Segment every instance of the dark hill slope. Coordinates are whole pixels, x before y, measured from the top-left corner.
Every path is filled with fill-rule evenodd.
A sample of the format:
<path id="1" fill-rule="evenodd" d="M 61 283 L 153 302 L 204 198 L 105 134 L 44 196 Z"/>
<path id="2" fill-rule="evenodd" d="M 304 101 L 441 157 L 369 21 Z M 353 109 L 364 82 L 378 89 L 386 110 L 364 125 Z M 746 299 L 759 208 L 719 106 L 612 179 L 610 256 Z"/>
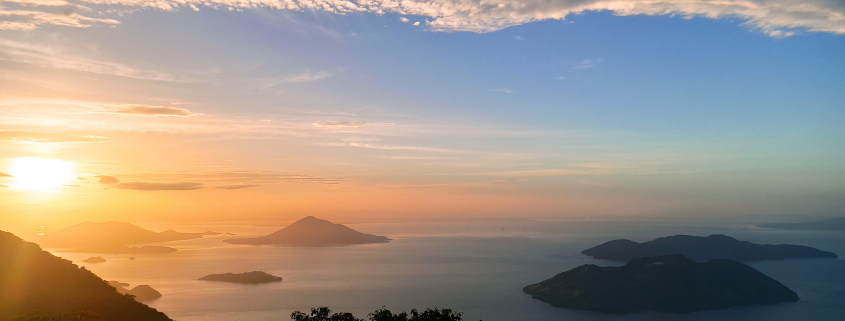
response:
<path id="1" fill-rule="evenodd" d="M 352 244 L 386 243 L 391 240 L 387 237 L 361 233 L 354 230 L 341 224 L 337 224 L 324 220 L 318 219 L 312 216 L 308 216 L 280 230 L 266 236 L 253 238 L 229 239 L 224 241 L 233 244 L 251 244 L 255 245 L 274 244 L 282 244 L 302 246 L 318 246 Z"/>
<path id="2" fill-rule="evenodd" d="M 680 255 L 636 259 L 621 267 L 600 267 L 593 265 L 583 265 L 536 284 L 527 286 L 523 290 L 534 298 L 558 307 L 622 314 L 650 310 L 682 313 L 725 308 L 742 305 L 761 304 L 773 304 L 799 301 L 797 294 L 777 281 L 746 265 L 732 260 L 713 260 L 706 263 L 699 263 Z"/>
<path id="3" fill-rule="evenodd" d="M 36 244 L 24 241 L 10 233 L 0 231 L 0 320 L 5 320 L 16 315 L 24 315 L 40 311 L 89 311 L 97 315 L 105 321 L 171 321 L 166 315 L 134 300 L 131 296 L 120 295 L 117 290 L 88 270 L 79 267 L 67 260 L 55 256 L 43 250 Z"/>
<path id="4" fill-rule="evenodd" d="M 727 259 L 739 261 L 774 260 L 793 258 L 837 258 L 836 254 L 805 246 L 784 244 L 776 245 L 755 244 L 747 241 L 740 241 L 724 235 L 713 235 L 705 237 L 682 235 L 671 236 L 659 238 L 645 243 L 639 243 L 624 239 L 611 241 L 581 252 L 598 259 L 626 261 L 642 257 L 649 257 L 678 254 L 700 261 L 707 261 L 713 259 Z"/>

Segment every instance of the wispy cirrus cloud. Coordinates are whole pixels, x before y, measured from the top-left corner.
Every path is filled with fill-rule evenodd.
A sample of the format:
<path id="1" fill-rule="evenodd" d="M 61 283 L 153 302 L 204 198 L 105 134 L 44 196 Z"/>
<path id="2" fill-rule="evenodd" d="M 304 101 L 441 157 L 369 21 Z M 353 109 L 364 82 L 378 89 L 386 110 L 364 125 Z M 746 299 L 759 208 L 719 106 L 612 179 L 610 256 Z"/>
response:
<path id="1" fill-rule="evenodd" d="M 103 59 L 90 58 L 90 54 L 81 54 L 60 46 L 32 43 L 0 38 L 0 60 L 32 65 L 40 67 L 78 71 L 103 75 L 115 76 L 139 79 L 172 82 L 197 82 L 198 78 L 191 75 L 177 75 L 149 68 L 132 66 Z M 2 6 L 0 8 L 0 20 L 4 17 Z M 3 23 L 19 23 L 6 21 L 0 23 L 0 31 Z"/>
<path id="2" fill-rule="evenodd" d="M 574 65 L 573 64 L 573 68 L 578 69 L 590 69 L 603 62 L 603 60 L 601 59 L 586 59 L 581 62 Z"/>
<path id="3" fill-rule="evenodd" d="M 800 31 L 845 33 L 845 3 L 839 0 L 727 0 L 723 1 L 701 0 L 562 0 L 555 1 L 539 0 L 360 0 L 338 1 L 334 0 L 87 0 L 73 1 L 64 6 L 83 4 L 116 5 L 174 11 L 181 7 L 197 11 L 202 7 L 239 9 L 262 7 L 279 10 L 319 10 L 340 14 L 346 14 L 355 12 L 390 13 L 427 17 L 426 24 L 432 31 L 454 31 L 489 32 L 526 23 L 545 20 L 563 20 L 570 16 L 592 11 L 608 11 L 620 16 L 649 15 L 692 17 L 704 17 L 712 19 L 735 18 L 743 20 L 745 24 L 774 37 L 790 36 Z M 62 16 L 50 8 L 63 8 L 60 0 L 16 0 L 29 3 L 40 2 L 51 4 L 36 7 L 50 9 L 37 11 L 3 9 L 0 15 L 16 17 L 17 21 L 7 24 L 5 28 L 32 29 L 45 24 L 51 24 L 76 27 L 87 27 L 93 24 L 118 24 L 117 20 L 96 18 L 75 13 Z"/>
<path id="4" fill-rule="evenodd" d="M 109 142 L 108 137 L 94 136 L 83 136 L 58 133 L 50 133 L 20 130 L 0 130 L 0 142 L 27 143 L 54 143 L 58 144 L 65 143 L 100 143 Z"/>
<path id="5" fill-rule="evenodd" d="M 0 178 L 11 178 L 14 176 L 0 172 Z"/>

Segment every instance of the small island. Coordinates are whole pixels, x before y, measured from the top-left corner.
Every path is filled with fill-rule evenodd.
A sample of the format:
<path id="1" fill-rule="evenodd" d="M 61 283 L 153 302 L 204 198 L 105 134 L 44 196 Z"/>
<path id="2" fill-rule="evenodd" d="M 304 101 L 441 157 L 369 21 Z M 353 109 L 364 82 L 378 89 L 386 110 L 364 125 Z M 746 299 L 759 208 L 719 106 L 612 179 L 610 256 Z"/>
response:
<path id="1" fill-rule="evenodd" d="M 840 218 L 836 218 L 824 220 L 809 222 L 785 223 L 776 223 L 760 224 L 756 227 L 777 229 L 796 230 L 805 230 L 828 231 L 845 231 L 845 217 Z"/>
<path id="2" fill-rule="evenodd" d="M 705 237 L 682 235 L 677 235 L 657 239 L 643 243 L 640 243 L 625 239 L 610 241 L 592 248 L 582 251 L 583 254 L 599 259 L 619 261 L 628 261 L 642 257 L 649 257 L 678 254 L 700 261 L 706 261 L 714 259 L 727 259 L 739 261 L 776 260 L 795 258 L 838 258 L 836 254 L 806 246 L 782 244 L 778 245 L 755 244 L 747 241 L 741 241 L 725 235 L 713 235 Z"/>
<path id="3" fill-rule="evenodd" d="M 99 256 L 95 257 L 91 257 L 82 261 L 82 262 L 87 263 L 103 263 L 107 261 L 103 258 Z"/>
<path id="4" fill-rule="evenodd" d="M 252 238 L 230 239 L 224 241 L 233 244 L 268 245 L 320 246 L 356 244 L 386 243 L 391 240 L 384 236 L 378 236 L 359 232 L 352 229 L 341 224 L 336 224 L 329 221 L 316 218 L 312 216 L 308 216 L 280 230 L 266 236 Z"/>
<path id="5" fill-rule="evenodd" d="M 132 295 L 136 301 L 141 302 L 146 302 L 155 300 L 163 296 L 162 294 L 148 285 L 140 285 L 135 287 L 130 290 L 126 288 L 131 284 L 117 282 L 119 281 L 108 281 L 109 285 L 113 286 L 119 293 Z"/>
<path id="6" fill-rule="evenodd" d="M 246 284 L 257 284 L 279 282 L 283 280 L 282 277 L 274 276 L 262 271 L 254 271 L 252 272 L 246 272 L 238 274 L 231 273 L 219 274 L 212 274 L 198 279 L 198 280 L 211 281 L 226 282 Z"/>
<path id="7" fill-rule="evenodd" d="M 559 274 L 550 279 L 526 287 L 522 290 L 534 298 L 558 307 L 618 314 L 625 314 L 644 311 L 660 311 L 678 313 L 688 313 L 707 310 L 722 309 L 734 306 L 760 304 L 774 304 L 799 301 L 796 293 L 777 281 L 746 265 L 732 260 L 713 260 L 706 263 L 700 263 L 680 255 L 636 259 L 621 267 L 599 267 L 590 263 Z"/>

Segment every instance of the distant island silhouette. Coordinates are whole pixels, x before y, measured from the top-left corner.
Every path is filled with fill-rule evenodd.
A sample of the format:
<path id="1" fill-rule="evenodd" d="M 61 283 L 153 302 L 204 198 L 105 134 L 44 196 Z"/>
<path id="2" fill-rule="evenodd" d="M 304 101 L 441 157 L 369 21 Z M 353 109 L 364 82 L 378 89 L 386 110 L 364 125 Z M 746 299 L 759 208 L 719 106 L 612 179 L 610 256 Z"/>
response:
<path id="1" fill-rule="evenodd" d="M 582 251 L 583 254 L 599 259 L 622 261 L 629 261 L 636 258 L 680 254 L 698 261 L 707 261 L 713 259 L 727 259 L 741 261 L 776 260 L 794 258 L 838 258 L 836 254 L 806 246 L 782 244 L 776 245 L 755 244 L 747 241 L 740 241 L 724 235 L 713 235 L 705 237 L 682 235 L 671 236 L 659 238 L 645 243 L 640 243 L 625 239 L 610 241 L 592 248 Z"/>
<path id="2" fill-rule="evenodd" d="M 161 253 L 176 252 L 174 248 L 159 246 L 126 247 L 130 244 L 155 243 L 202 238 L 204 233 L 182 233 L 171 230 L 156 232 L 144 229 L 129 223 L 111 221 L 103 223 L 86 222 L 53 232 L 48 233 L 38 239 L 38 243 L 43 246 L 53 248 L 69 248 L 71 252 L 88 253 L 131 254 Z"/>
<path id="3" fill-rule="evenodd" d="M 274 276 L 262 271 L 255 271 L 251 272 L 246 272 L 238 274 L 231 273 L 219 274 L 211 274 L 198 279 L 198 280 L 226 282 L 248 284 L 257 284 L 277 282 L 282 281 L 282 277 Z"/>
<path id="4" fill-rule="evenodd" d="M 47 315 L 75 315 L 81 311 L 91 312 L 104 321 L 173 321 L 164 314 L 135 300 L 130 296 L 122 295 L 105 281 L 86 269 L 78 266 L 68 260 L 57 257 L 41 249 L 37 244 L 24 241 L 10 233 L 0 231 L 0 297 L 0 320 L 7 320 L 15 316 L 35 314 L 36 316 L 45 310 Z"/>
<path id="5" fill-rule="evenodd" d="M 734 306 L 758 304 L 774 304 L 799 301 L 796 293 L 779 282 L 744 264 L 731 260 L 712 260 L 706 263 L 699 263 L 681 255 L 670 255 L 635 259 L 621 267 L 600 267 L 589 264 L 578 267 L 536 284 L 527 286 L 522 290 L 534 298 L 558 307 L 621 314 L 645 311 L 661 311 L 677 313 L 688 313 L 705 310 L 722 309 Z"/>
<path id="6" fill-rule="evenodd" d="M 158 299 L 163 295 L 148 285 L 140 285 L 130 289 L 125 288 L 131 285 L 130 284 L 118 282 L 119 281 L 108 281 L 109 285 L 113 286 L 119 293 L 124 294 L 132 295 L 136 301 L 142 302 L 146 302 Z"/>
<path id="7" fill-rule="evenodd" d="M 259 245 L 282 244 L 300 246 L 322 246 L 352 244 L 387 243 L 391 240 L 384 236 L 379 236 L 368 234 L 358 232 L 341 224 L 336 224 L 329 221 L 316 218 L 312 216 L 308 216 L 280 230 L 266 236 L 251 238 L 229 239 L 224 241 L 233 244 L 244 244 Z"/>
<path id="8" fill-rule="evenodd" d="M 808 222 L 790 223 L 776 223 L 758 224 L 757 227 L 792 230 L 832 230 L 845 231 L 845 217 L 840 218 L 836 218 L 824 220 Z"/>
<path id="9" fill-rule="evenodd" d="M 107 261 L 103 258 L 99 256 L 95 257 L 91 257 L 82 261 L 82 262 L 87 263 L 103 263 Z"/>

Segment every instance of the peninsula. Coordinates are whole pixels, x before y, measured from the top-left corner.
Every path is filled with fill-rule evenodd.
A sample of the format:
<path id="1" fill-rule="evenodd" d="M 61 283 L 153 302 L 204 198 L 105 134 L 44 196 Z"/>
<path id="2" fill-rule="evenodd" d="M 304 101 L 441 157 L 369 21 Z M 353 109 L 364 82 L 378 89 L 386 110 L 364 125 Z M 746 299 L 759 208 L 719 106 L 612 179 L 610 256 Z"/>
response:
<path id="1" fill-rule="evenodd" d="M 640 243 L 625 239 L 611 241 L 583 251 L 583 254 L 599 259 L 622 261 L 628 261 L 642 257 L 649 257 L 678 254 L 700 261 L 707 261 L 713 259 L 727 259 L 739 261 L 776 260 L 795 258 L 837 258 L 836 254 L 806 246 L 782 244 L 778 245 L 755 244 L 747 241 L 742 241 L 723 235 L 713 235 L 705 237 L 682 235 L 677 235 L 657 239 L 643 243 Z"/>
<path id="2" fill-rule="evenodd" d="M 558 307 L 618 314 L 646 311 L 661 311 L 677 313 L 688 313 L 706 310 L 722 309 L 734 306 L 760 304 L 774 304 L 799 301 L 797 294 L 779 282 L 744 264 L 731 260 L 713 260 L 706 263 L 699 263 L 680 255 L 636 259 L 621 267 L 600 267 L 589 264 L 578 267 L 536 284 L 527 286 L 522 290 L 534 298 Z"/>

